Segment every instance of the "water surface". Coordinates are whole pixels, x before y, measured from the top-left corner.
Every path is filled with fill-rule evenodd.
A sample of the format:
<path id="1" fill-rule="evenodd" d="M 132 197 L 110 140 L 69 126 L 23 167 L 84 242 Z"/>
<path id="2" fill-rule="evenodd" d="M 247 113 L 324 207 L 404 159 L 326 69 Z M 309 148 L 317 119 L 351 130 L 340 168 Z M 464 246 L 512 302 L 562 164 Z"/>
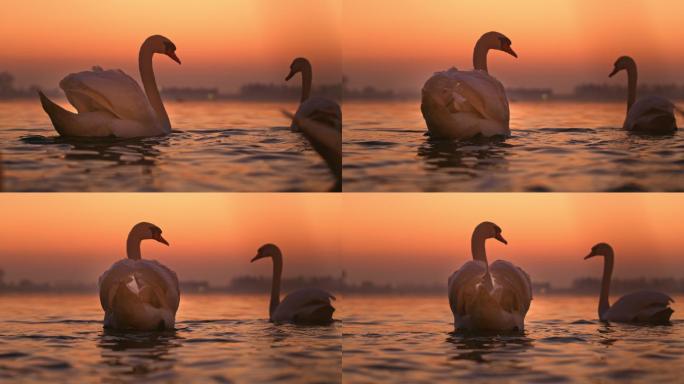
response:
<path id="1" fill-rule="evenodd" d="M 420 101 L 397 102 L 345 102 L 344 107 L 345 121 L 343 151 L 343 187 L 345 191 L 601 191 L 683 191 L 684 186 L 684 136 L 681 132 L 666 136 L 648 136 L 629 134 L 621 129 L 627 107 L 622 103 L 529 102 L 511 102 L 511 137 L 504 141 L 459 143 L 447 140 L 435 140 L 425 136 L 426 126 L 420 111 Z M 680 116 L 679 125 L 684 127 L 684 121 Z"/>
<path id="2" fill-rule="evenodd" d="M 0 382 L 179 382 L 249 383 L 264 382 L 303 383 L 339 383 L 341 379 L 341 327 L 338 322 L 328 326 L 273 325 L 266 320 L 268 309 L 268 295 L 252 296 L 216 295 L 183 295 L 177 319 L 176 331 L 161 334 L 149 333 L 113 333 L 102 330 L 102 313 L 97 295 L 0 295 Z"/>
<path id="3" fill-rule="evenodd" d="M 229 101 L 205 102 L 165 102 L 173 128 L 173 133 L 165 137 L 129 140 L 96 139 L 83 140 L 65 139 L 58 136 L 37 100 L 0 102 L 0 151 L 4 165 L 4 190 L 9 191 L 305 191 L 326 191 L 335 183 L 323 161 L 301 135 L 290 132 L 289 122 L 279 111 L 284 108 L 294 111 L 297 104 L 235 102 Z M 64 107 L 71 109 L 65 101 L 59 101 Z"/>
<path id="4" fill-rule="evenodd" d="M 345 296 L 344 301 L 344 343 L 343 376 L 346 383 L 408 382 L 414 383 L 467 382 L 527 383 L 618 382 L 668 383 L 681 382 L 684 364 L 684 321 L 680 320 L 684 310 L 676 305 L 672 326 L 640 326 L 615 324 L 607 325 L 598 322 L 596 313 L 597 297 L 535 296 L 526 320 L 526 329 L 524 335 L 492 336 L 467 336 L 452 333 L 453 319 L 446 297 L 363 297 Z M 678 297 L 675 304 L 681 303 L 684 298 Z"/>

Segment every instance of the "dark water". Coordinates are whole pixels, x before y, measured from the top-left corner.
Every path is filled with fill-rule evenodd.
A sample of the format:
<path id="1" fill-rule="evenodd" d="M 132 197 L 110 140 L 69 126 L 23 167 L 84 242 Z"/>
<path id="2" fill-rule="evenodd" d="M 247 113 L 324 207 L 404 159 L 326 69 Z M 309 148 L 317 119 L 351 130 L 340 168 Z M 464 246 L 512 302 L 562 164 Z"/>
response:
<path id="1" fill-rule="evenodd" d="M 342 359 L 341 325 L 315 326 L 274 325 L 266 321 L 268 296 L 183 295 L 177 319 L 176 331 L 163 334 L 142 333 L 136 334 L 104 333 L 101 321 L 102 315 L 97 295 L 11 295 L 0 297 L 0 382 L 179 382 L 249 383 L 264 382 L 303 383 L 340 383 Z"/>
<path id="2" fill-rule="evenodd" d="M 424 135 L 426 127 L 417 101 L 396 102 L 345 103 L 344 160 L 344 191 L 621 191 L 683 191 L 684 187 L 684 136 L 681 131 L 673 135 L 659 137 L 628 134 L 620 129 L 625 115 L 625 105 L 621 103 L 518 102 L 511 103 L 511 137 L 504 141 L 463 143 L 430 139 Z M 684 120 L 679 116 L 679 125 L 684 127 Z"/>
<path id="3" fill-rule="evenodd" d="M 129 140 L 77 140 L 60 138 L 52 127 L 38 100 L 0 102 L 0 151 L 4 165 L 4 191 L 15 191 L 327 191 L 334 182 L 325 164 L 301 135 L 289 131 L 290 122 L 281 113 L 280 109 L 296 110 L 296 104 L 228 102 L 167 102 L 166 106 L 174 129 L 167 137 Z"/>
<path id="4" fill-rule="evenodd" d="M 344 351 L 343 366 L 344 382 L 352 383 L 404 382 L 409 383 L 469 382 L 538 383 L 609 383 L 613 382 L 666 383 L 682 382 L 684 362 L 684 323 L 681 319 L 683 307 L 675 305 L 672 326 L 605 325 L 597 321 L 596 308 L 598 297 L 544 296 L 534 298 L 526 320 L 526 334 L 518 336 L 467 336 L 452 334 L 453 319 L 446 297 L 344 297 Z M 677 304 L 683 302 L 681 297 L 675 299 Z"/>

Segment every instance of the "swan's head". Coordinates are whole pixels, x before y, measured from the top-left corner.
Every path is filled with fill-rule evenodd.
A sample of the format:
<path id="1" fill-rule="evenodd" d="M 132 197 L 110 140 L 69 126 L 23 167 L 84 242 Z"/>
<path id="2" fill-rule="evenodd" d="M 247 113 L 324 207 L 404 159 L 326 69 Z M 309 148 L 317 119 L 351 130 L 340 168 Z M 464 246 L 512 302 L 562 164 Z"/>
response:
<path id="1" fill-rule="evenodd" d="M 486 238 L 493 238 L 499 241 L 504 244 L 507 244 L 507 240 L 502 236 L 502 229 L 497 225 L 491 222 L 483 222 L 476 227 L 475 231 L 480 233 Z"/>
<path id="2" fill-rule="evenodd" d="M 142 222 L 135 225 L 131 231 L 131 235 L 132 235 L 138 239 L 143 240 L 148 239 L 152 239 L 169 246 L 167 240 L 162 237 L 162 230 L 157 226 L 153 224 L 146 222 Z"/>
<path id="3" fill-rule="evenodd" d="M 506 36 L 501 33 L 492 31 L 484 34 L 479 40 L 484 43 L 491 49 L 499 50 L 507 53 L 516 58 L 518 57 L 516 52 L 511 48 L 512 41 Z"/>
<path id="4" fill-rule="evenodd" d="M 169 57 L 173 60 L 179 64 L 181 64 L 180 60 L 177 56 L 175 52 L 176 48 L 175 44 L 169 39 L 163 36 L 159 35 L 155 35 L 150 37 L 146 40 L 144 44 L 148 44 L 151 48 L 153 53 L 163 54 Z"/>
<path id="5" fill-rule="evenodd" d="M 597 244 L 591 248 L 591 252 L 588 255 L 584 257 L 585 260 L 596 256 L 612 256 L 613 254 L 613 250 L 611 246 L 609 244 L 605 243 L 599 243 Z"/>
<path id="6" fill-rule="evenodd" d="M 618 58 L 616 62 L 614 63 L 614 67 L 613 71 L 609 74 L 609 77 L 612 77 L 618 73 L 623 70 L 626 70 L 633 67 L 637 67 L 635 62 L 631 57 L 627 56 L 623 56 L 619 58 Z"/>
<path id="7" fill-rule="evenodd" d="M 273 258 L 282 256 L 280 249 L 275 245 L 270 243 L 261 246 L 258 250 L 256 256 L 250 261 L 253 262 L 260 259 L 269 257 Z"/>
<path id="8" fill-rule="evenodd" d="M 289 80 L 298 73 L 303 72 L 306 70 L 311 68 L 310 62 L 305 58 L 300 57 L 293 60 L 290 66 L 290 71 L 285 80 L 287 81 Z"/>

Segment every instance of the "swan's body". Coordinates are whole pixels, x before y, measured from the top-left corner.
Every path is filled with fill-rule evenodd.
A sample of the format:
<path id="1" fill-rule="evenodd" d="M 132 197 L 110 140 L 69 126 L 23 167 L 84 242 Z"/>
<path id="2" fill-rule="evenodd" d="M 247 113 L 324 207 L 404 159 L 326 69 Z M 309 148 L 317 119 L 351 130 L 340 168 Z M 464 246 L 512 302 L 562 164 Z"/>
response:
<path id="1" fill-rule="evenodd" d="M 149 223 L 138 223 L 130 232 L 127 242 L 127 249 L 128 257 L 113 264 L 99 279 L 100 301 L 105 314 L 104 319 L 104 327 L 119 330 L 137 330 L 146 331 L 175 329 L 175 315 L 179 305 L 180 295 L 178 279 L 175 273 L 167 267 L 154 260 L 141 260 L 140 255 L 140 242 L 144 239 L 153 239 L 168 245 L 161 235 L 161 229 Z"/>
<path id="2" fill-rule="evenodd" d="M 631 57 L 623 56 L 617 60 L 613 71 L 609 76 L 613 76 L 622 70 L 626 70 L 628 74 L 628 90 L 627 113 L 623 126 L 624 129 L 629 131 L 646 133 L 663 134 L 671 133 L 677 130 L 676 120 L 674 114 L 676 107 L 672 102 L 662 97 L 656 96 L 649 96 L 637 99 L 637 80 L 638 76 L 636 63 Z"/>
<path id="3" fill-rule="evenodd" d="M 267 244 L 259 248 L 257 254 L 252 260 L 252 262 L 262 258 L 271 257 L 273 260 L 273 276 L 271 294 L 271 298 L 269 308 L 269 317 L 271 322 L 280 323 L 288 322 L 292 323 L 309 324 L 326 324 L 332 322 L 332 315 L 335 310 L 330 301 L 336 299 L 332 294 L 317 288 L 304 288 L 291 292 L 280 302 L 280 285 L 282 273 L 282 254 L 278 247 L 272 244 Z"/>
<path id="4" fill-rule="evenodd" d="M 490 137 L 495 136 L 506 136 L 510 134 L 509 124 L 510 116 L 508 101 L 503 85 L 496 79 L 488 74 L 487 63 L 487 52 L 491 49 L 501 50 L 517 57 L 511 46 L 511 41 L 501 33 L 490 32 L 483 35 L 476 44 L 473 57 L 474 71 L 460 71 L 455 68 L 435 73 L 425 84 L 422 90 L 421 110 L 431 136 L 452 139 L 468 139 L 478 136 Z"/>
<path id="5" fill-rule="evenodd" d="M 292 131 L 300 131 L 301 127 L 298 126 L 297 121 L 312 120 L 318 123 L 332 128 L 341 132 L 342 122 L 342 116 L 341 109 L 338 103 L 327 98 L 315 96 L 310 96 L 312 85 L 312 67 L 309 61 L 305 58 L 297 58 L 292 62 L 290 72 L 286 78 L 286 81 L 290 79 L 296 74 L 301 72 L 302 76 L 302 92 L 299 106 L 291 125 Z"/>
<path id="6" fill-rule="evenodd" d="M 175 45 L 169 40 L 161 36 L 151 36 L 141 45 L 139 57 L 140 74 L 145 91 L 143 91 L 136 81 L 120 70 L 105 70 L 95 66 L 92 71 L 86 71 L 68 75 L 59 84 L 71 104 L 77 109 L 78 113 L 69 112 L 51 101 L 40 91 L 39 95 L 44 109 L 49 116 L 56 130 L 61 136 L 78 137 L 117 137 L 122 138 L 145 137 L 164 135 L 172 132 L 169 119 L 161 99 L 152 68 L 152 58 L 154 53 L 163 53 L 180 63 L 175 53 Z"/>
<path id="7" fill-rule="evenodd" d="M 324 159 L 328 167 L 335 178 L 335 183 L 330 190 L 332 192 L 341 192 L 341 187 L 342 157 L 341 132 L 331 127 L 309 119 L 300 119 L 292 115 L 284 110 L 285 115 L 291 117 L 298 127 L 317 153 Z"/>
<path id="8" fill-rule="evenodd" d="M 471 241 L 473 260 L 467 262 L 448 279 L 448 289 L 449 301 L 454 318 L 454 325 L 457 330 L 474 331 L 524 331 L 524 319 L 529 308 L 532 297 L 531 282 L 529 276 L 520 268 L 507 261 L 498 260 L 488 265 L 485 249 L 485 242 L 487 238 L 495 238 L 501 242 L 506 243 L 501 234 L 501 229 L 493 223 L 485 222 L 477 226 L 473 234 Z"/>
<path id="9" fill-rule="evenodd" d="M 668 323 L 671 315 L 674 311 L 668 306 L 673 302 L 672 298 L 663 293 L 655 291 L 640 291 L 628 294 L 620 298 L 611 306 L 609 302 L 609 295 L 611 279 L 614 262 L 614 253 L 612 247 L 605 243 L 599 243 L 593 247 L 590 254 L 585 257 L 585 260 L 597 256 L 604 256 L 604 267 L 601 290 L 598 308 L 598 314 L 601 321 L 614 322 L 662 324 Z"/>

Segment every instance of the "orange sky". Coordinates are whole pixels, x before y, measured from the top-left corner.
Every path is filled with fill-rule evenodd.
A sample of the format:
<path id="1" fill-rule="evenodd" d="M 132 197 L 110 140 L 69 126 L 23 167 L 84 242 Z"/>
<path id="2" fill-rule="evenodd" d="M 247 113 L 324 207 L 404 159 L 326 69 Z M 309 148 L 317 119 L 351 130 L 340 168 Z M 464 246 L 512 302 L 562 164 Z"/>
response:
<path id="1" fill-rule="evenodd" d="M 684 83 L 684 51 L 681 47 L 684 36 L 684 2 L 672 0 L 653 1 L 641 0 L 527 0 L 511 1 L 489 0 L 432 0 L 428 2 L 417 0 L 345 0 L 343 7 L 343 32 L 344 71 L 353 85 L 370 84 L 401 89 L 418 89 L 433 72 L 455 66 L 466 69 L 472 69 L 472 53 L 475 42 L 484 32 L 495 30 L 504 33 L 512 40 L 514 49 L 519 55 L 519 60 L 500 52 L 490 53 L 490 72 L 508 86 L 551 86 L 562 92 L 569 91 L 576 83 L 593 82 L 627 83 L 623 75 L 611 80 L 607 78 L 617 57 L 624 54 L 633 55 L 640 67 L 641 79 L 646 82 L 671 82 Z"/>
<path id="2" fill-rule="evenodd" d="M 315 82 L 338 82 L 341 76 L 340 0 L 203 0 L 195 5 L 186 1 L 151 0 L 141 1 L 127 0 L 102 2 L 86 0 L 73 0 L 66 2 L 31 0 L 3 1 L 0 15 L 0 71 L 7 70 L 15 74 L 20 85 L 36 84 L 48 88 L 56 88 L 60 79 L 69 73 L 100 65 L 106 68 L 121 68 L 138 79 L 137 56 L 142 41 L 149 35 L 162 34 L 174 41 L 183 64 L 179 67 L 169 59 L 156 57 L 155 68 L 160 85 L 190 85 L 219 86 L 229 92 L 248 81 L 281 82 L 289 71 L 289 65 L 294 57 L 307 56 L 314 66 Z"/>
<path id="3" fill-rule="evenodd" d="M 248 274 L 271 275 L 271 264 L 266 262 L 249 264 L 259 246 L 267 242 L 273 242 L 282 248 L 285 261 L 284 276 L 315 275 L 336 275 L 340 272 L 337 227 L 339 201 L 331 194 L 123 194 L 61 194 L 4 194 L 0 200 L 2 219 L 0 226 L 0 268 L 4 269 L 8 280 L 30 278 L 36 281 L 72 281 L 95 282 L 100 274 L 115 261 L 125 257 L 126 238 L 132 226 L 141 221 L 149 221 L 159 226 L 172 246 L 168 247 L 151 240 L 143 241 L 143 258 L 156 259 L 175 270 L 181 280 L 208 279 L 213 283 L 224 284 L 233 276 Z"/>
<path id="4" fill-rule="evenodd" d="M 600 276 L 603 264 L 597 260 L 587 261 L 581 260 L 595 243 L 604 241 L 613 245 L 616 253 L 615 277 L 656 276 L 684 276 L 684 247 L 682 243 L 684 207 L 684 197 L 680 194 L 514 194 L 510 193 L 448 194 L 393 194 L 350 194 L 344 196 L 345 206 L 341 229 L 343 264 L 351 280 L 358 281 L 366 279 L 384 282 L 446 282 L 450 274 L 471 258 L 470 239 L 474 226 L 487 219 L 502 227 L 508 246 L 491 240 L 486 243 L 490 262 L 499 258 L 508 260 L 522 267 L 537 281 L 550 281 L 557 286 L 566 286 L 577 276 Z"/>
<path id="5" fill-rule="evenodd" d="M 550 281 L 561 287 L 577 276 L 600 276 L 602 265 L 598 260 L 582 261 L 592 245 L 601 241 L 612 243 L 616 251 L 616 277 L 655 276 L 684 276 L 683 234 L 684 198 L 681 194 L 409 194 L 174 194 L 90 194 L 4 194 L 0 200 L 0 266 L 11 280 L 27 277 L 39 281 L 67 280 L 92 282 L 113 262 L 125 256 L 125 239 L 132 225 L 144 219 L 159 225 L 171 246 L 167 248 L 152 241 L 144 242 L 143 257 L 157 259 L 173 268 L 183 280 L 206 279 L 219 284 L 238 274 L 270 274 L 269 263 L 250 264 L 249 260 L 262 243 L 274 242 L 282 247 L 285 257 L 285 275 L 338 275 L 343 267 L 352 281 L 370 279 L 380 282 L 445 282 L 449 275 L 471 257 L 469 243 L 473 228 L 481 221 L 490 220 L 501 226 L 508 246 L 491 241 L 486 244 L 491 261 L 502 257 L 521 266 L 537 281 Z"/>

